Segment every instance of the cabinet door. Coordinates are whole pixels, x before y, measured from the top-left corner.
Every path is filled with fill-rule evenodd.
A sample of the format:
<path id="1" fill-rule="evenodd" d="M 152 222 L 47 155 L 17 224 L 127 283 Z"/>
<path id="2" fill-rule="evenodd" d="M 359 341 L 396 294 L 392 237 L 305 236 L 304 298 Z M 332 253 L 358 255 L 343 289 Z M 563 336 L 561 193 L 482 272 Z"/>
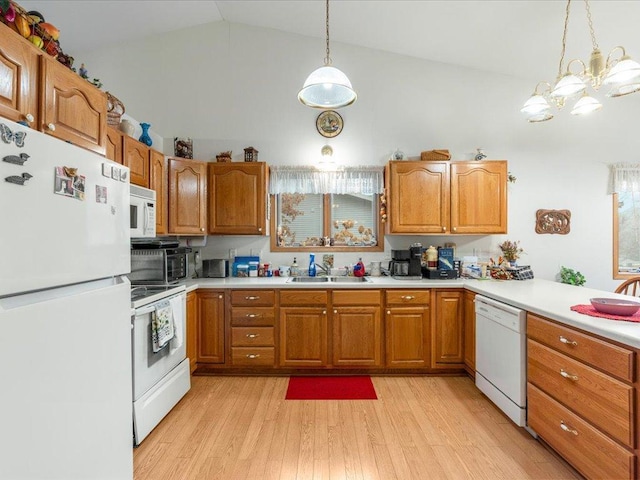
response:
<path id="1" fill-rule="evenodd" d="M 114 161 L 120 164 L 123 164 L 123 136 L 121 132 L 112 127 L 107 127 L 106 155 L 105 156 L 109 159 Z"/>
<path id="2" fill-rule="evenodd" d="M 243 234 L 266 235 L 266 197 L 267 171 L 265 162 L 248 162 L 235 164 L 209 163 L 209 192 L 208 215 L 209 233 L 216 234 Z"/>
<path id="3" fill-rule="evenodd" d="M 449 233 L 449 164 L 445 162 L 425 162 L 391 161 L 389 165 L 389 178 L 388 201 L 390 208 L 389 228 L 391 233 Z"/>
<path id="4" fill-rule="evenodd" d="M 434 290 L 435 294 L 435 307 L 432 334 L 432 365 L 434 368 L 447 367 L 459 367 L 464 363 L 463 352 L 463 291 L 448 291 Z"/>
<path id="5" fill-rule="evenodd" d="M 40 55 L 41 72 L 40 95 L 40 118 L 43 131 L 55 137 L 103 155 L 106 153 L 107 99 L 106 94 L 56 60 L 46 55 Z"/>
<path id="6" fill-rule="evenodd" d="M 380 306 L 346 306 L 334 308 L 332 317 L 333 335 L 333 365 L 340 366 L 367 366 L 376 367 L 382 365 L 382 340 Z"/>
<path id="7" fill-rule="evenodd" d="M 130 183 L 144 187 L 149 189 L 149 181 L 150 177 L 149 168 L 149 148 L 144 144 L 134 139 L 127 135 L 123 135 L 123 161 L 124 165 L 130 168 Z"/>
<path id="8" fill-rule="evenodd" d="M 206 198 L 207 194 L 206 185 L 207 163 L 185 159 L 169 158 L 169 233 L 176 234 L 187 234 L 206 235 Z"/>
<path id="9" fill-rule="evenodd" d="M 482 162 L 452 162 L 451 167 L 451 228 L 453 233 L 464 234 L 484 234 L 507 233 L 507 161 L 484 161 Z"/>
<path id="10" fill-rule="evenodd" d="M 475 297 L 476 293 L 469 291 L 464 291 L 464 362 L 468 373 L 475 376 Z"/>
<path id="11" fill-rule="evenodd" d="M 322 367 L 328 364 L 328 349 L 327 345 L 328 335 L 327 329 L 328 325 L 326 308 L 320 307 L 281 307 L 280 312 L 280 367 Z"/>
<path id="12" fill-rule="evenodd" d="M 27 121 L 34 127 L 38 126 L 38 94 L 37 87 L 39 54 L 32 44 L 14 33 L 9 27 L 0 22 L 0 36 L 2 40 L 0 47 L 0 116 L 16 122 L 21 121 Z"/>
<path id="13" fill-rule="evenodd" d="M 167 163 L 163 153 L 150 149 L 150 188 L 156 192 L 156 234 L 168 234 L 168 180 Z"/>
<path id="14" fill-rule="evenodd" d="M 223 292 L 213 291 L 206 291 L 204 292 L 198 292 L 198 316 L 199 320 L 198 337 L 198 348 L 197 357 L 199 363 L 210 363 L 219 364 L 224 363 L 225 359 L 224 348 L 224 319 L 225 305 Z"/>
<path id="15" fill-rule="evenodd" d="M 188 292 L 186 299 L 186 320 L 187 324 L 186 347 L 186 354 L 189 359 L 191 374 L 195 369 L 197 364 L 198 340 L 198 306 L 197 297 L 195 292 Z"/>
<path id="16" fill-rule="evenodd" d="M 397 368 L 421 368 L 429 366 L 429 306 L 421 307 L 396 307 L 388 308 L 386 312 L 386 366 Z"/>

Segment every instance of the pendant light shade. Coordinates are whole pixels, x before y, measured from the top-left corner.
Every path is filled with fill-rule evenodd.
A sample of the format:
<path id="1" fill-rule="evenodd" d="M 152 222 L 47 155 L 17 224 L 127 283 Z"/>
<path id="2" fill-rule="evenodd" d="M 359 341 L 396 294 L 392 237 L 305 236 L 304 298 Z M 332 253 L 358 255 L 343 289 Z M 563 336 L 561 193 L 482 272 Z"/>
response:
<path id="1" fill-rule="evenodd" d="M 307 78 L 302 88 L 298 94 L 298 100 L 303 104 L 314 108 L 331 109 L 335 109 L 350 105 L 356 101 L 357 95 L 353 89 L 351 83 L 346 75 L 340 70 L 332 66 L 331 63 L 329 40 L 329 0 L 326 0 L 326 55 L 323 66 L 313 71 Z"/>
<path id="2" fill-rule="evenodd" d="M 596 111 L 602 108 L 602 104 L 598 101 L 585 93 L 576 103 L 571 112 L 572 115 L 585 115 L 592 112 Z"/>
<path id="3" fill-rule="evenodd" d="M 302 89 L 298 95 L 299 101 L 305 105 L 315 108 L 323 108 L 330 109 L 343 107 L 354 103 L 357 97 L 347 76 L 341 71 L 334 67 L 325 65 L 313 71 L 307 78 Z"/>

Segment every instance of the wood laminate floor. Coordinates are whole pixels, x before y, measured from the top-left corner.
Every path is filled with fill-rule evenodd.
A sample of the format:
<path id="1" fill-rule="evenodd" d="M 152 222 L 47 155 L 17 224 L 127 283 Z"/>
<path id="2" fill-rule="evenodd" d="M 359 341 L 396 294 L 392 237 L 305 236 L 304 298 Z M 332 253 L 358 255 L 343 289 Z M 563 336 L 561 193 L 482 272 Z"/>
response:
<path id="1" fill-rule="evenodd" d="M 465 377 L 372 377 L 379 400 L 339 401 L 302 401 L 284 400 L 289 377 L 200 377 L 192 377 L 192 389 L 134 452 L 135 480 L 250 479 L 378 479 L 382 480 L 441 479 L 576 479 L 580 477 L 522 429 L 516 427 Z"/>

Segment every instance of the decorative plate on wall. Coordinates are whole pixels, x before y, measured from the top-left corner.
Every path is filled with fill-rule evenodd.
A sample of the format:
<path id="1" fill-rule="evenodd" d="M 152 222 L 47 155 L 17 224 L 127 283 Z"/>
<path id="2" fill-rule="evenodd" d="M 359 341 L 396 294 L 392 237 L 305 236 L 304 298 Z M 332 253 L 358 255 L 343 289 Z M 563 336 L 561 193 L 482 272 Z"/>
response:
<path id="1" fill-rule="evenodd" d="M 343 120 L 339 113 L 332 110 L 327 110 L 319 114 L 316 121 L 316 126 L 318 131 L 323 137 L 330 138 L 336 137 L 343 130 Z"/>

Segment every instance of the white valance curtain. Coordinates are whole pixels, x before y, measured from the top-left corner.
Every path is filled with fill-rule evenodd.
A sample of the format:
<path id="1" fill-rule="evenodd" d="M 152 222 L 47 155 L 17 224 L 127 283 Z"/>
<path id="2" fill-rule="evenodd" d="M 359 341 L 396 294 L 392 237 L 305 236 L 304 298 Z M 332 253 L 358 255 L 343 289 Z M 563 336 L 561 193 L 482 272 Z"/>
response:
<path id="1" fill-rule="evenodd" d="M 324 171 L 315 167 L 297 166 L 270 166 L 269 194 L 293 193 L 314 194 L 363 194 L 367 195 L 383 193 L 384 183 L 384 167 L 374 166 L 344 167 L 334 171 Z"/>
<path id="2" fill-rule="evenodd" d="M 640 192 L 640 164 L 609 164 L 610 170 L 609 193 L 634 192 Z"/>

